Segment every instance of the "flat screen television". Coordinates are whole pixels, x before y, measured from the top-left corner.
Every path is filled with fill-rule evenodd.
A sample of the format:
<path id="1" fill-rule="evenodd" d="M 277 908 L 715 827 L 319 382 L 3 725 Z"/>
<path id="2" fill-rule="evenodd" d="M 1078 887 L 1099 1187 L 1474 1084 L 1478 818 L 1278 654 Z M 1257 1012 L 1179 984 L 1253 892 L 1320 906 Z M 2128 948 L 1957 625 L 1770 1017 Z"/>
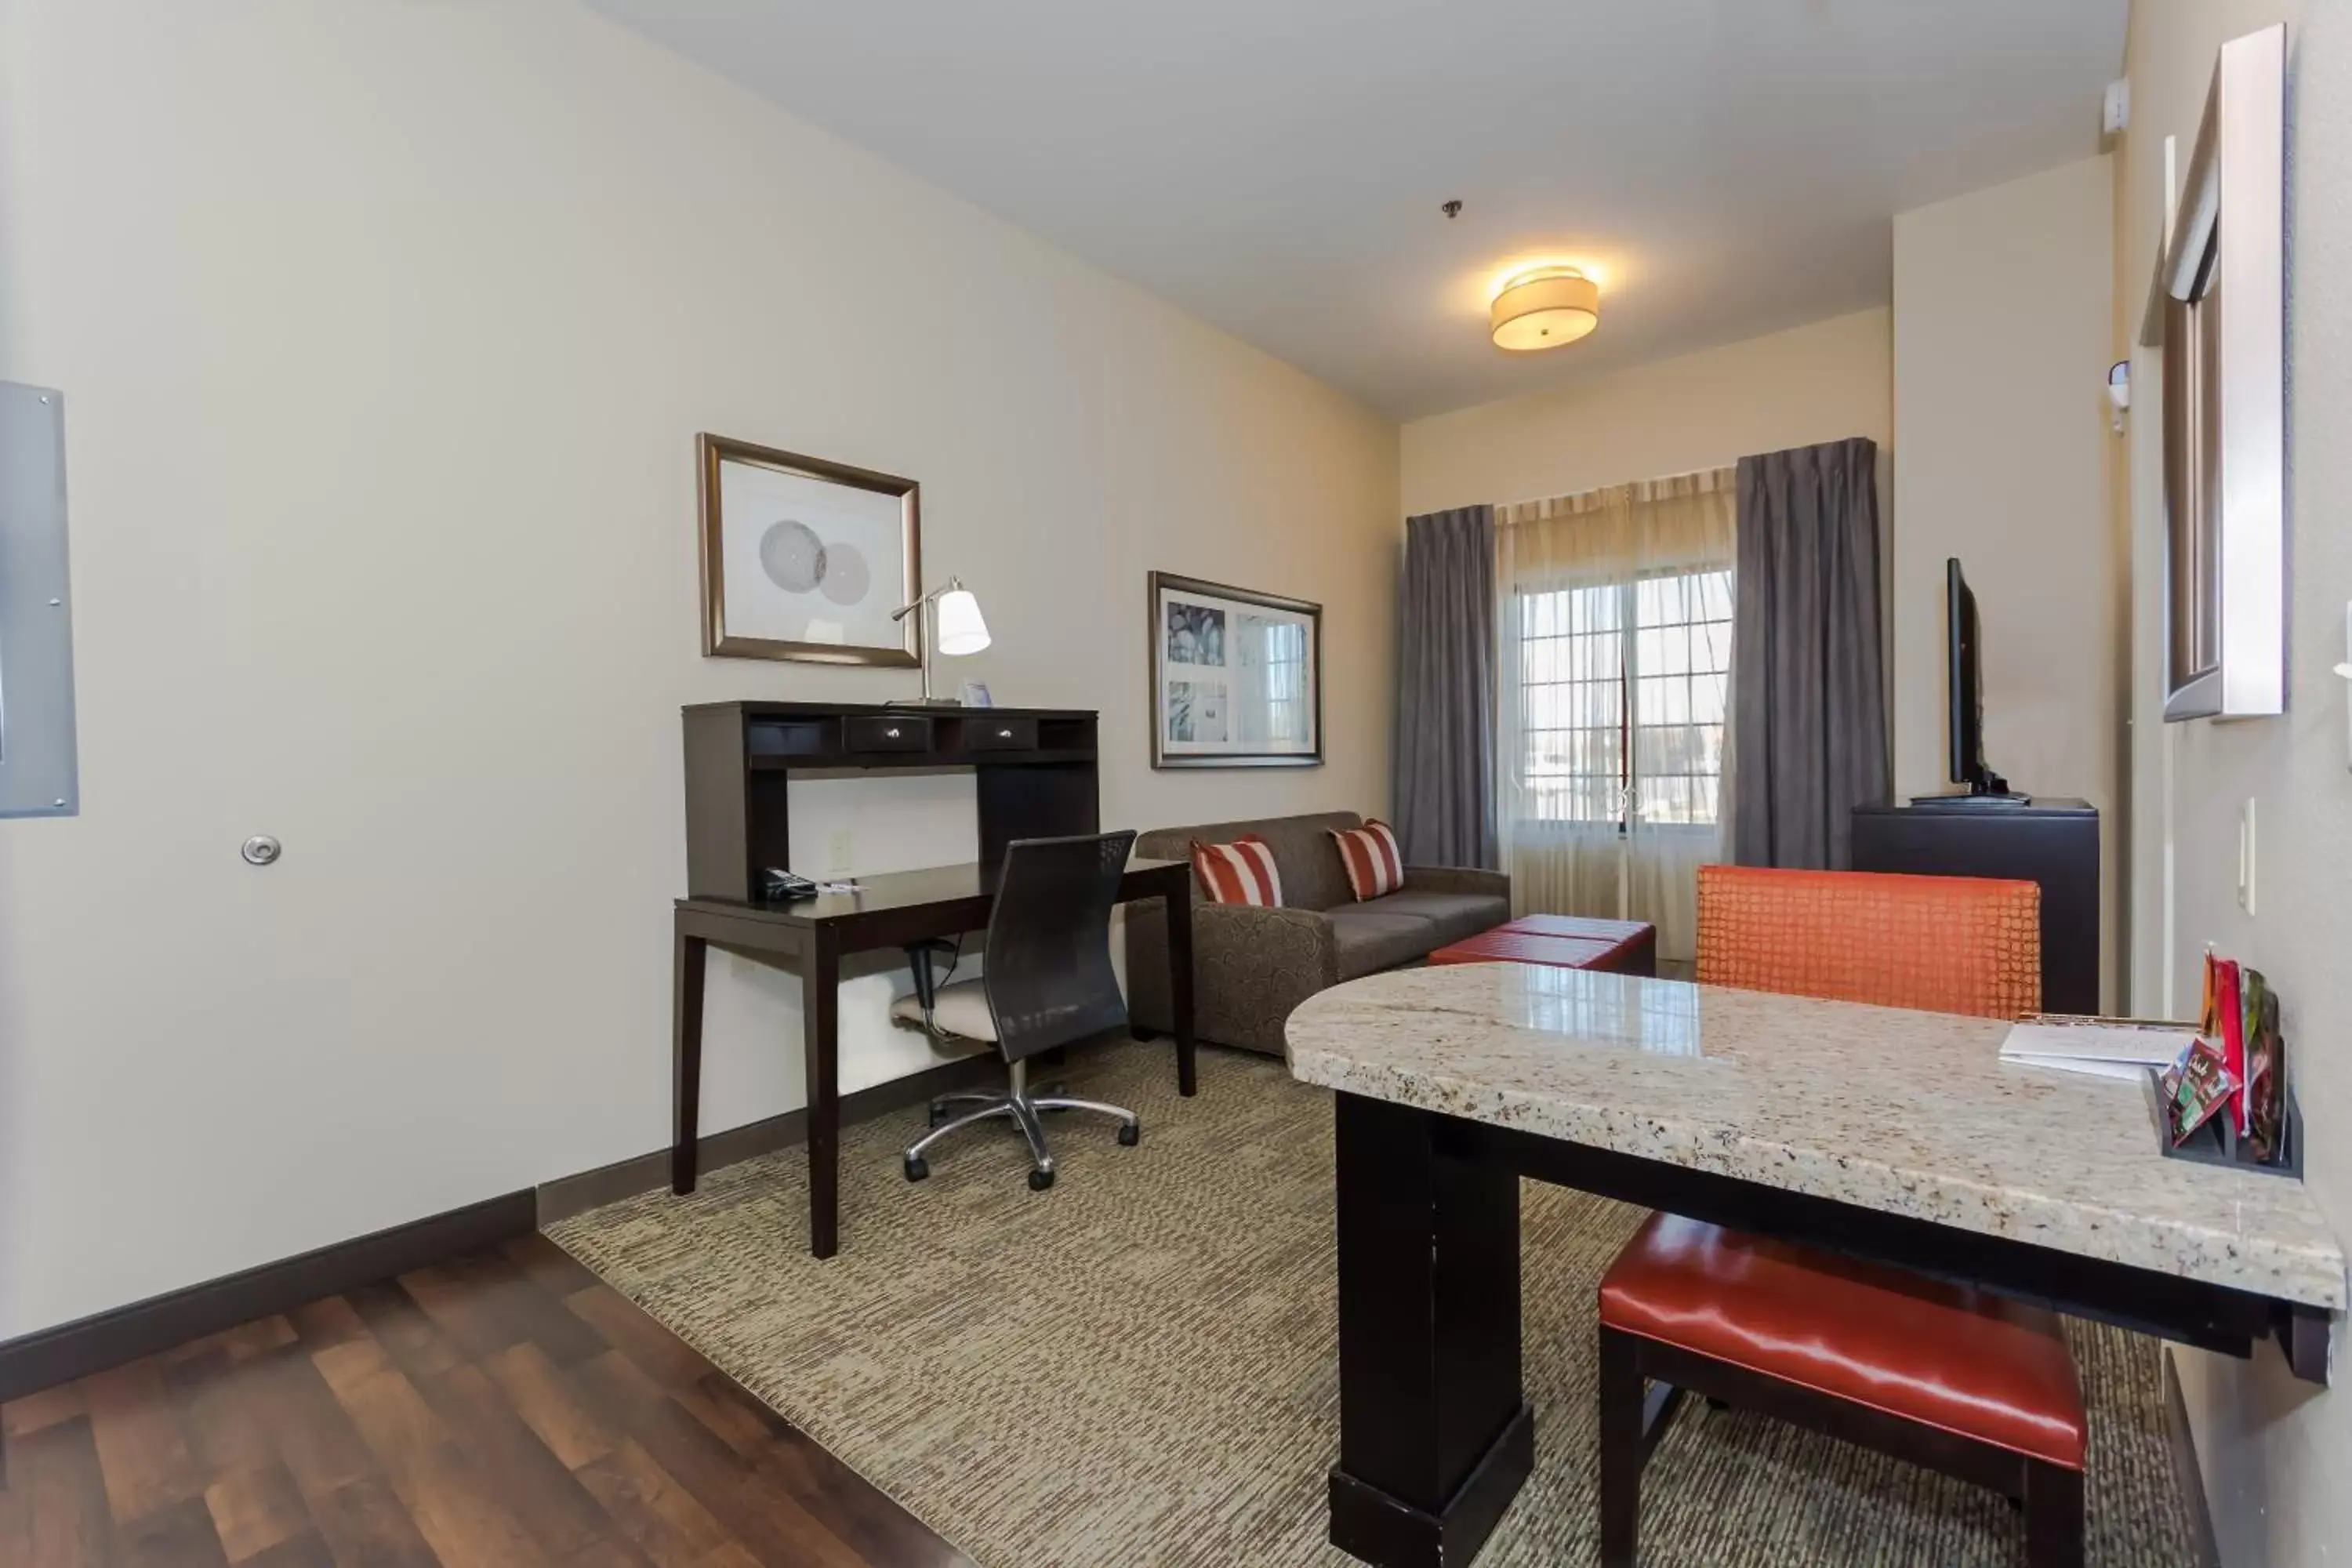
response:
<path id="1" fill-rule="evenodd" d="M 1931 797 L 1943 800 L 1969 799 L 1987 804 L 2022 802 L 2026 797 L 2010 793 L 2007 781 L 1986 766 L 1983 756 L 1982 690 L 1980 658 L 1981 630 L 1975 596 L 1967 584 L 1958 558 L 1947 559 L 1948 695 L 1949 776 L 1953 783 L 1968 785 L 1968 796 Z"/>

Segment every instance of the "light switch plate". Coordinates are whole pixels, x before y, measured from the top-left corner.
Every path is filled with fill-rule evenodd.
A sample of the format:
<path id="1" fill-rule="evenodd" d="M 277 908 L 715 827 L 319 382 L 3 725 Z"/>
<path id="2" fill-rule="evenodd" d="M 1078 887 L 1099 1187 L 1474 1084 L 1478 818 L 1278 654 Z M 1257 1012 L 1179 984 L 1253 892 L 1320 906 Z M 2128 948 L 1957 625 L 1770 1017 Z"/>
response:
<path id="1" fill-rule="evenodd" d="M 2243 803 L 2240 826 L 2239 847 L 2238 900 L 2242 908 L 2250 917 L 2256 914 L 2258 849 L 2255 799 L 2250 795 Z"/>
<path id="2" fill-rule="evenodd" d="M 2346 700 L 2347 745 L 2347 769 L 2352 769 L 2352 602 L 2347 602 L 2346 608 L 2346 661 L 2334 666 L 2334 673 L 2347 681 Z"/>

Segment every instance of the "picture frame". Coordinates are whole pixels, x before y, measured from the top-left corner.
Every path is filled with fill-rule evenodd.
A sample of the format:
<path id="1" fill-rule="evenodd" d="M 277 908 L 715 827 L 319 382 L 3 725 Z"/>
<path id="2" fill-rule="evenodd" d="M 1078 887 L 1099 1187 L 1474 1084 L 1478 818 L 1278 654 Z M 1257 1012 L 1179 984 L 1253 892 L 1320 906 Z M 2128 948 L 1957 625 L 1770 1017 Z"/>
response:
<path id="1" fill-rule="evenodd" d="M 708 657 L 751 658 L 901 668 L 919 668 L 923 616 L 893 621 L 892 613 L 919 596 L 919 488 L 914 480 L 706 433 L 697 436 L 703 654 Z"/>
<path id="2" fill-rule="evenodd" d="M 1156 571 L 1149 575 L 1147 621 L 1152 766 L 1156 769 L 1321 765 L 1322 762 L 1321 604 Z"/>

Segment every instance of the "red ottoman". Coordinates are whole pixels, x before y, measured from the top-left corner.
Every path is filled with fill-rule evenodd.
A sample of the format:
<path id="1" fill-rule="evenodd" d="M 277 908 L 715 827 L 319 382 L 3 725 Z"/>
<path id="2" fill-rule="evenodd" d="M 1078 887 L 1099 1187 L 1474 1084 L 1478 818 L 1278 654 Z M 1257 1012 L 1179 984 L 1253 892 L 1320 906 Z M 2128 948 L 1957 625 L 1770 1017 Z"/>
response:
<path id="1" fill-rule="evenodd" d="M 1655 975 L 1655 928 L 1652 923 L 1540 914 L 1520 917 L 1489 931 L 1436 950 L 1427 960 L 1432 965 L 1506 962 L 1618 972 L 1648 976 Z"/>

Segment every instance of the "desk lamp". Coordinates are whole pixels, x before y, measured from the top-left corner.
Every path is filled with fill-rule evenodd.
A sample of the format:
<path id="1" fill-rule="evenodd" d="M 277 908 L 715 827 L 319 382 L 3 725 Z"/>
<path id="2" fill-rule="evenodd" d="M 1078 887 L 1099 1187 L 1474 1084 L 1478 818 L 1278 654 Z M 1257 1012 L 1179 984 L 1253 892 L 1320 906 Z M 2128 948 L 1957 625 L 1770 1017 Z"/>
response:
<path id="1" fill-rule="evenodd" d="M 893 700 L 890 706 L 961 706 L 960 699 L 932 694 L 932 649 L 954 658 L 978 653 L 990 646 L 991 637 L 975 596 L 962 586 L 960 577 L 950 576 L 946 582 L 893 613 L 892 619 L 897 622 L 909 615 L 928 610 L 930 621 L 920 637 L 921 697 L 917 700 Z"/>

